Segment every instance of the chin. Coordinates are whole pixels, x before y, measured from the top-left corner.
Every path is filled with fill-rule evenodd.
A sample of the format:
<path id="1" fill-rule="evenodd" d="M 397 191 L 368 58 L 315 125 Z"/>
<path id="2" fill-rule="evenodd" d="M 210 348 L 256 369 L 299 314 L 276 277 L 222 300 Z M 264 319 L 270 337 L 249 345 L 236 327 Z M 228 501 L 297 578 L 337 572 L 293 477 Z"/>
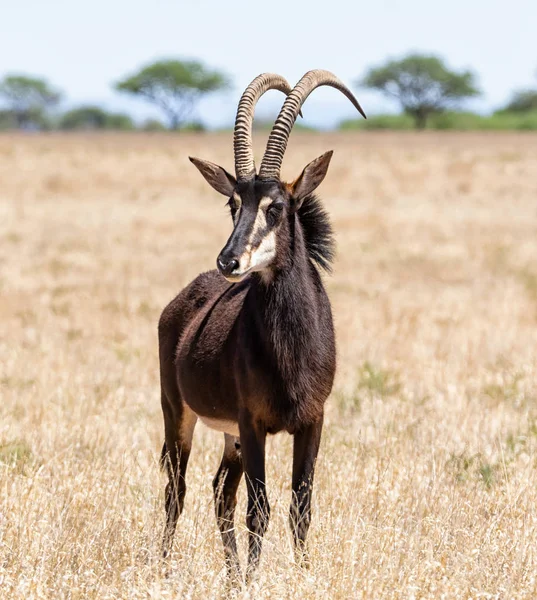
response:
<path id="1" fill-rule="evenodd" d="M 231 283 L 237 283 L 244 280 L 249 276 L 253 274 L 257 274 L 260 279 L 267 284 L 271 283 L 273 277 L 273 273 L 271 269 L 266 267 L 260 268 L 251 267 L 241 273 L 234 273 L 229 275 L 225 275 L 221 273 L 226 280 Z"/>
<path id="2" fill-rule="evenodd" d="M 222 273 L 222 275 L 228 282 L 233 283 L 237 283 L 243 280 L 253 271 L 249 270 L 239 274 L 223 275 Z"/>

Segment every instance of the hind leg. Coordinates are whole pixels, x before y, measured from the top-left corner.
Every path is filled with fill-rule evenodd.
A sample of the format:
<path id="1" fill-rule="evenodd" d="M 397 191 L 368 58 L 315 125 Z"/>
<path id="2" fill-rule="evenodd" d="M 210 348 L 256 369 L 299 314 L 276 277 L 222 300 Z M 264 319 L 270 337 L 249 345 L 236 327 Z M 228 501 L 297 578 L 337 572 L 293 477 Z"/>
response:
<path id="1" fill-rule="evenodd" d="M 166 486 L 165 493 L 166 522 L 163 536 L 162 551 L 165 559 L 170 554 L 178 518 L 183 509 L 186 486 L 186 471 L 192 444 L 192 439 L 197 417 L 193 411 L 180 399 L 176 402 L 170 403 L 164 391 L 162 397 L 165 431 L 165 440 L 161 460 L 167 471 L 169 480 Z"/>
<path id="2" fill-rule="evenodd" d="M 243 474 L 243 469 L 239 438 L 225 434 L 225 445 L 222 460 L 213 482 L 216 518 L 218 526 L 222 536 L 226 565 L 229 575 L 234 578 L 240 579 L 240 567 L 234 525 L 234 516 L 236 504 L 236 497 L 237 489 Z"/>

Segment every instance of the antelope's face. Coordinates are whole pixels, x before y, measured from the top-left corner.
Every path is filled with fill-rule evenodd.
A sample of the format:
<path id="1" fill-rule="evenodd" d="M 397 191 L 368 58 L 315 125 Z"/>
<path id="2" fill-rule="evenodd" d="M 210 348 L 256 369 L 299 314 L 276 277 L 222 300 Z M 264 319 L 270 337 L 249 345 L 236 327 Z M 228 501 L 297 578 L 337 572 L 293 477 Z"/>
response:
<path id="1" fill-rule="evenodd" d="M 224 277 L 230 281 L 236 282 L 241 280 L 252 272 L 270 270 L 277 257 L 278 236 L 287 213 L 288 201 L 284 189 L 277 184 L 257 181 L 252 181 L 238 187 L 231 196 L 228 203 L 233 221 L 234 227 L 232 234 L 217 258 L 217 267 Z"/>
<path id="2" fill-rule="evenodd" d="M 365 114 L 351 91 L 331 72 L 318 69 L 307 72 L 292 90 L 286 79 L 276 74 L 270 73 L 261 74 L 253 80 L 242 95 L 238 106 L 233 139 L 236 179 L 221 167 L 208 161 L 190 157 L 191 162 L 195 165 L 209 184 L 220 193 L 228 197 L 234 225 L 233 232 L 217 259 L 217 267 L 225 278 L 233 282 L 239 281 L 252 272 L 274 272 L 280 262 L 282 267 L 291 261 L 285 259 L 297 248 L 290 242 L 293 238 L 291 229 L 293 213 L 299 211 L 304 199 L 313 192 L 325 177 L 333 151 L 327 152 L 307 165 L 297 179 L 289 184 L 282 184 L 280 177 L 280 170 L 290 133 L 304 101 L 314 89 L 322 85 L 329 85 L 341 91 L 354 105 L 365 118 Z M 252 126 L 255 106 L 260 97 L 270 89 L 277 89 L 288 95 L 272 128 L 258 173 L 255 166 L 252 144 Z M 272 279 L 263 277 L 266 283 Z"/>
<path id="3" fill-rule="evenodd" d="M 228 202 L 234 226 L 232 233 L 217 259 L 217 267 L 221 274 L 230 282 L 239 282 L 252 272 L 263 272 L 266 280 L 271 280 L 271 274 L 278 262 L 278 250 L 289 238 L 289 215 L 299 210 L 304 198 L 313 192 L 321 182 L 326 174 L 332 154 L 331 150 L 310 163 L 292 184 L 284 184 L 277 180 L 265 180 L 254 177 L 248 180 L 238 181 L 220 166 L 198 159 L 190 158 L 211 186 L 229 198 Z"/>

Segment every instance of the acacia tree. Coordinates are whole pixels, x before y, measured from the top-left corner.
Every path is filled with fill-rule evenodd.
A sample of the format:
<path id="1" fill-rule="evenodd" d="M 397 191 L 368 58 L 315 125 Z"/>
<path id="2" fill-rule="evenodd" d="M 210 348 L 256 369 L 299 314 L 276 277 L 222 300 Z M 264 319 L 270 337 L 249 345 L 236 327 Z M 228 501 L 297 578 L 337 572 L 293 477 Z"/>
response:
<path id="1" fill-rule="evenodd" d="M 21 128 L 26 128 L 30 126 L 41 127 L 46 123 L 46 111 L 59 103 L 62 95 L 50 86 L 44 79 L 19 75 L 7 75 L 0 83 L 0 96 L 6 109 L 13 117 L 16 127 Z"/>
<path id="2" fill-rule="evenodd" d="M 98 106 L 87 105 L 75 108 L 63 114 L 59 122 L 59 128 L 65 130 L 96 130 L 100 129 L 119 130 L 131 130 L 135 128 L 134 124 L 130 116 L 122 113 L 111 113 Z"/>
<path id="3" fill-rule="evenodd" d="M 537 90 L 527 89 L 529 90 L 520 90 L 515 92 L 507 105 L 499 112 L 515 112 L 522 113 L 526 112 L 537 111 Z"/>
<path id="4" fill-rule="evenodd" d="M 143 98 L 159 107 L 166 116 L 171 129 L 176 130 L 183 126 L 190 116 L 197 102 L 205 95 L 225 89 L 229 86 L 229 80 L 224 73 L 210 69 L 198 61 L 163 60 L 154 63 L 143 68 L 137 73 L 122 80 L 115 84 L 115 88 L 121 92 L 125 92 Z"/>
<path id="5" fill-rule="evenodd" d="M 398 101 L 404 112 L 412 116 L 418 129 L 422 129 L 426 127 L 428 117 L 435 113 L 456 108 L 463 99 L 478 95 L 480 93 L 475 84 L 475 77 L 471 71 L 456 72 L 449 69 L 441 59 L 431 55 L 411 54 L 398 60 L 391 60 L 378 67 L 371 68 L 362 79 L 358 81 L 357 85 L 380 91 L 385 95 Z"/>

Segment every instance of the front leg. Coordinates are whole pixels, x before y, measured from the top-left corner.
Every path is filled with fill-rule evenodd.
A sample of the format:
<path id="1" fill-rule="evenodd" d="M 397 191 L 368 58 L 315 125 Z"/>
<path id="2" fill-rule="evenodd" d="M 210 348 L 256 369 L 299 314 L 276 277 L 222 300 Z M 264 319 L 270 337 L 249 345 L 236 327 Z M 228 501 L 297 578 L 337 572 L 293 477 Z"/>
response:
<path id="1" fill-rule="evenodd" d="M 306 538 L 311 520 L 311 501 L 315 464 L 320 444 L 323 421 L 322 416 L 319 421 L 298 431 L 294 435 L 292 490 L 292 498 L 290 510 L 290 526 L 292 531 L 295 547 L 295 556 L 301 564 L 308 565 L 308 560 L 306 552 Z"/>
<path id="2" fill-rule="evenodd" d="M 249 530 L 249 542 L 248 563 L 246 575 L 247 583 L 251 578 L 258 566 L 262 544 L 262 538 L 268 526 L 270 512 L 265 483 L 265 452 L 266 430 L 262 423 L 255 420 L 248 411 L 244 411 L 239 420 L 240 441 L 242 457 L 246 479 L 248 498 L 248 505 L 246 522 Z"/>

